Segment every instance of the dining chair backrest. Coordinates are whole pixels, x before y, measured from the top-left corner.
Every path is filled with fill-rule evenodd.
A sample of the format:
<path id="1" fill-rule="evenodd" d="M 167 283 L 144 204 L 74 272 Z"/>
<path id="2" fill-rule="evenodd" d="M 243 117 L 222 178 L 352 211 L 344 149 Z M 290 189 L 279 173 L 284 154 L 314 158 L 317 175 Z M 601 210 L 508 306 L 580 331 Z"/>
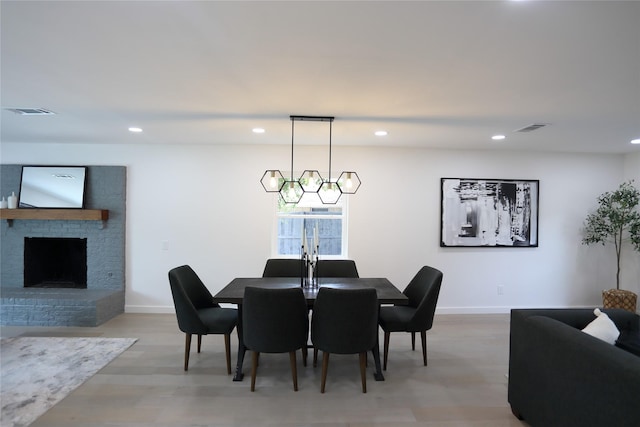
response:
<path id="1" fill-rule="evenodd" d="M 225 352 L 227 368 L 227 373 L 231 374 L 230 355 L 230 334 L 238 323 L 237 309 L 223 308 L 213 301 L 213 297 L 204 284 L 190 266 L 184 265 L 171 269 L 168 274 L 171 290 L 174 302 L 179 329 L 185 333 L 184 371 L 188 370 L 192 334 L 197 334 L 197 350 L 200 354 L 203 335 L 214 334 L 222 334 L 225 338 Z"/>
<path id="2" fill-rule="evenodd" d="M 293 351 L 306 346 L 309 328 L 307 304 L 301 287 L 280 289 L 272 289 L 253 287 L 246 287 L 244 293 L 242 313 L 244 343 L 248 349 L 259 352 L 272 353 L 281 353 Z"/>
<path id="3" fill-rule="evenodd" d="M 317 273 L 318 277 L 335 277 L 356 278 L 360 278 L 356 266 L 355 261 L 351 260 L 318 260 L 317 267 Z"/>
<path id="4" fill-rule="evenodd" d="M 432 328 L 435 310 L 443 277 L 443 273 L 439 270 L 429 266 L 424 266 L 417 273 L 407 286 L 403 292 L 408 298 L 408 305 L 416 309 L 414 314 L 408 325 L 408 329 L 420 331 Z"/>
<path id="5" fill-rule="evenodd" d="M 268 259 L 265 265 L 262 277 L 301 277 L 303 270 L 302 261 L 299 259 Z"/>
<path id="6" fill-rule="evenodd" d="M 312 343 L 319 349 L 328 353 L 343 354 L 354 354 L 372 350 L 376 343 L 378 330 L 378 311 L 379 307 L 376 290 L 372 288 L 356 289 L 337 289 L 326 287 L 321 287 L 318 292 L 316 300 L 314 304 L 312 318 Z"/>
<path id="7" fill-rule="evenodd" d="M 187 333 L 198 334 L 206 334 L 208 329 L 198 315 L 198 310 L 205 308 L 218 307 L 220 306 L 213 302 L 213 298 L 211 294 L 192 268 L 188 264 L 171 269 L 168 274 L 170 285 L 175 306 L 178 323 L 180 330 Z"/>

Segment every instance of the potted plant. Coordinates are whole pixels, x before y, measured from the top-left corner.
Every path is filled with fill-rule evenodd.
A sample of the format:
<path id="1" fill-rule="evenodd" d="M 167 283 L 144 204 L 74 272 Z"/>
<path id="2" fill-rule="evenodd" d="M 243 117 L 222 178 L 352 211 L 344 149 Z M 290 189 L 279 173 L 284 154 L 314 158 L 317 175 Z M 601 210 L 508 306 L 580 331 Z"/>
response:
<path id="1" fill-rule="evenodd" d="M 586 218 L 582 243 L 588 245 L 596 243 L 605 244 L 613 242 L 615 248 L 617 264 L 616 281 L 616 289 L 603 290 L 603 302 L 605 308 L 622 308 L 636 312 L 637 295 L 633 292 L 620 289 L 620 266 L 622 249 L 628 241 L 631 247 L 636 251 L 640 252 L 640 213 L 637 208 L 640 203 L 640 192 L 633 184 L 633 180 L 621 184 L 617 190 L 603 193 L 598 199 L 598 208 Z"/>

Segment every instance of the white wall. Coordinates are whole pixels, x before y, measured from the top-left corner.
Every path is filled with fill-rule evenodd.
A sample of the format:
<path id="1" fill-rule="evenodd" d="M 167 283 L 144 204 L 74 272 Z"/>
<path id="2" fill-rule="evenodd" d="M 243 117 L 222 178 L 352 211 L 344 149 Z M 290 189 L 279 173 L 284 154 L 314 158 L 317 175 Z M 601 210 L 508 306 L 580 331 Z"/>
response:
<path id="1" fill-rule="evenodd" d="M 625 285 L 623 288 L 635 292 L 636 294 L 640 294 L 640 258 L 637 252 L 632 252 L 626 248 L 622 258 L 622 275 L 624 275 Z M 634 180 L 634 184 L 636 188 L 640 188 L 640 152 L 626 155 L 624 161 L 625 180 Z"/>
<path id="2" fill-rule="evenodd" d="M 513 307 L 595 306 L 601 303 L 601 290 L 614 285 L 614 255 L 611 248 L 581 246 L 580 228 L 587 212 L 595 207 L 598 194 L 616 188 L 625 177 L 638 176 L 638 156 L 553 154 L 344 147 L 334 147 L 333 171 L 356 170 L 364 183 L 358 193 L 350 198 L 349 256 L 356 260 L 361 276 L 385 276 L 402 289 L 421 266 L 429 263 L 445 272 L 438 312 L 504 312 Z M 116 165 L 127 165 L 127 272 L 126 311 L 150 312 L 174 310 L 167 279 L 168 269 L 188 262 L 200 275 L 214 294 L 236 276 L 259 276 L 270 253 L 273 223 L 274 196 L 264 192 L 258 181 L 266 169 L 289 170 L 288 146 L 105 145 L 73 144 L 66 145 L 2 143 L 2 163 Z M 440 181 L 441 177 L 540 179 L 539 248 L 439 248 Z M 298 147 L 295 168 L 326 170 L 326 147 Z M 497 285 L 504 286 L 504 295 L 497 295 Z"/>

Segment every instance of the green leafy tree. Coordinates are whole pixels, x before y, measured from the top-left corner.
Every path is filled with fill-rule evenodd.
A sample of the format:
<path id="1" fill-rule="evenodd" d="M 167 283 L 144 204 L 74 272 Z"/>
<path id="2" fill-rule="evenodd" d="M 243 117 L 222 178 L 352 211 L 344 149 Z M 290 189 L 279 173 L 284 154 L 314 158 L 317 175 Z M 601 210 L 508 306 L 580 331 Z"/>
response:
<path id="1" fill-rule="evenodd" d="M 640 191 L 633 184 L 633 180 L 621 184 L 617 190 L 603 193 L 598 199 L 598 207 L 596 211 L 588 215 L 585 222 L 584 235 L 582 243 L 587 245 L 597 243 L 604 245 L 613 241 L 615 247 L 617 262 L 616 285 L 618 290 L 620 285 L 620 270 L 621 252 L 625 241 L 629 241 L 633 249 L 640 252 L 640 214 L 637 208 L 640 203 Z"/>

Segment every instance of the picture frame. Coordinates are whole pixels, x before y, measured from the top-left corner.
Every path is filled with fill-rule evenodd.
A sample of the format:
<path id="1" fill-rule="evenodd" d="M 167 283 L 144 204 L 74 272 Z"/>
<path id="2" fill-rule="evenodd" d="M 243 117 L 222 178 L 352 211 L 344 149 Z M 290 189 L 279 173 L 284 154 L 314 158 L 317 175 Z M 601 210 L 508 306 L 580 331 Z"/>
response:
<path id="1" fill-rule="evenodd" d="M 88 166 L 56 166 L 34 165 L 26 165 L 22 167 L 18 207 L 22 209 L 36 208 L 59 209 L 83 209 L 85 206 Z"/>
<path id="2" fill-rule="evenodd" d="M 441 224 L 440 247 L 538 247 L 539 184 L 539 180 L 518 179 L 441 178 Z"/>

